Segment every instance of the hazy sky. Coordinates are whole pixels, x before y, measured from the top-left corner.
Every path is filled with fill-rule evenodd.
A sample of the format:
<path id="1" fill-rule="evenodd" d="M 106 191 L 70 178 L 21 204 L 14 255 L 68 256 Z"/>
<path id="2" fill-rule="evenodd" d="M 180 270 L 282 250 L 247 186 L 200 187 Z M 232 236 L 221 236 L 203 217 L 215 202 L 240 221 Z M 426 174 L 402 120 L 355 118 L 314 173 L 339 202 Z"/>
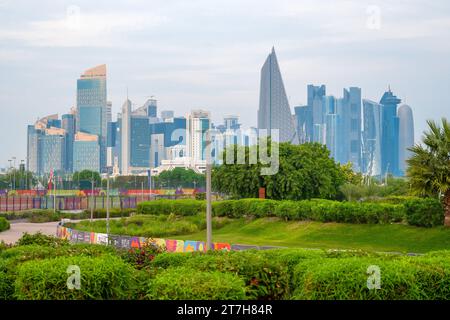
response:
<path id="1" fill-rule="evenodd" d="M 244 126 L 255 126 L 258 106 L 260 69 L 271 48 L 275 47 L 292 111 L 294 106 L 306 103 L 306 85 L 311 84 L 327 84 L 327 93 L 340 97 L 344 87 L 360 86 L 364 98 L 378 101 L 389 84 L 394 93 L 414 110 L 416 141 L 426 127 L 425 119 L 450 117 L 450 0 L 368 1 L 304 1 L 218 0 L 148 1 L 44 1 L 0 0 L 0 162 L 0 167 L 6 167 L 10 158 L 26 159 L 26 125 L 34 122 L 39 117 L 54 113 L 64 114 L 76 102 L 76 80 L 85 69 L 106 62 L 108 70 L 108 99 L 112 101 L 114 115 L 118 112 L 128 89 L 130 98 L 138 108 L 152 94 L 159 100 L 159 110 L 169 109 L 182 116 L 194 108 L 205 108 L 212 112 L 213 120 L 218 121 L 227 113 L 238 114 Z"/>

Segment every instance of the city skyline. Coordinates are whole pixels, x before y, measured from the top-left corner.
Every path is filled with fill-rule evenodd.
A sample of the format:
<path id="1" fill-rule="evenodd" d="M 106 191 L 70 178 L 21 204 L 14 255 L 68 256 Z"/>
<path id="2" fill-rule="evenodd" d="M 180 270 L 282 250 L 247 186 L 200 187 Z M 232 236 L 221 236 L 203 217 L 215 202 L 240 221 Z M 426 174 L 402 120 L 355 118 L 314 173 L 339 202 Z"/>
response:
<path id="1" fill-rule="evenodd" d="M 137 1 L 133 11 L 124 3 L 99 5 L 95 9 L 87 2 L 80 1 L 74 9 L 68 1 L 51 6 L 49 2 L 20 6 L 21 2 L 2 1 L 0 5 L 1 31 L 0 81 L 1 129 L 2 136 L 13 137 L 1 143 L 5 152 L 0 155 L 0 167 L 6 167 L 10 158 L 25 159 L 26 124 L 35 122 L 36 118 L 55 113 L 62 115 L 76 103 L 74 83 L 82 70 L 105 62 L 108 66 L 108 98 L 112 103 L 114 117 L 125 99 L 128 86 L 130 100 L 141 106 L 152 94 L 159 100 L 161 110 L 174 110 L 176 114 L 184 114 L 189 110 L 199 108 L 210 110 L 213 122 L 217 122 L 226 113 L 239 114 L 241 123 L 248 127 L 256 125 L 255 113 L 258 108 L 259 74 L 261 66 L 271 47 L 275 45 L 292 114 L 294 106 L 306 104 L 306 84 L 327 84 L 327 94 L 338 96 L 343 87 L 359 86 L 362 90 L 362 97 L 376 102 L 388 86 L 414 111 L 416 142 L 426 127 L 426 119 L 438 119 L 445 116 L 450 99 L 445 93 L 449 83 L 450 65 L 446 57 L 450 49 L 447 43 L 439 41 L 449 33 L 449 4 L 443 1 L 429 4 L 424 1 L 391 4 L 383 1 L 374 4 L 380 8 L 381 24 L 379 29 L 368 28 L 368 4 L 349 1 L 338 9 L 329 2 L 283 2 L 279 4 L 247 1 L 241 9 L 234 2 L 217 3 L 218 7 L 199 12 L 198 7 L 209 7 L 203 2 L 186 5 L 178 2 L 168 5 L 156 2 L 153 6 Z M 188 36 L 181 40 L 173 37 L 187 26 Z M 183 23 L 175 13 L 177 8 L 190 18 Z M 77 7 L 83 24 L 79 29 L 76 24 Z M 192 31 L 202 30 L 205 23 L 212 27 L 200 34 Z M 93 26 L 91 34 L 86 33 L 87 28 Z M 325 25 L 322 20 L 333 21 Z"/>

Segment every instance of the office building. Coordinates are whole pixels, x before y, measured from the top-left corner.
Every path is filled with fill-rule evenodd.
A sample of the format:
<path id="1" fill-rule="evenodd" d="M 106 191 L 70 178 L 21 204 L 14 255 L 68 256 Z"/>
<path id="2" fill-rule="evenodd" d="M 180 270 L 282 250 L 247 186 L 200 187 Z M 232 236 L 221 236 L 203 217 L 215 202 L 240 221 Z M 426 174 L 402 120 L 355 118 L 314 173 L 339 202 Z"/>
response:
<path id="1" fill-rule="evenodd" d="M 367 99 L 363 99 L 363 117 L 362 152 L 362 172 L 368 176 L 381 176 L 382 172 L 381 167 L 381 143 L 382 135 L 381 112 L 382 106 L 378 103 Z"/>
<path id="2" fill-rule="evenodd" d="M 100 170 L 100 144 L 98 135 L 89 134 L 81 132 L 75 133 L 74 141 L 73 164 L 74 168 L 74 172 L 79 172 L 85 170 L 89 170 L 99 172 Z"/>
<path id="3" fill-rule="evenodd" d="M 77 81 L 77 131 L 93 135 L 97 135 L 98 137 L 100 147 L 99 151 L 100 165 L 100 172 L 103 172 L 106 167 L 106 147 L 107 131 L 108 115 L 107 94 L 106 71 L 106 65 L 99 65 L 99 66 L 86 70 Z M 97 154 L 93 157 L 96 158 Z"/>
<path id="4" fill-rule="evenodd" d="M 294 123 L 286 93 L 278 63 L 274 48 L 272 48 L 272 52 L 268 56 L 261 70 L 259 107 L 258 112 L 258 130 L 267 130 L 267 134 L 270 134 L 271 130 L 279 130 L 279 142 L 288 142 L 297 143 L 296 127 Z"/>
<path id="5" fill-rule="evenodd" d="M 389 88 L 383 95 L 380 101 L 381 106 L 382 138 L 381 144 L 382 152 L 382 174 L 392 174 L 396 176 L 402 175 L 399 169 L 399 119 L 397 115 L 397 107 L 401 100 L 395 96 Z"/>
<path id="6" fill-rule="evenodd" d="M 401 105 L 398 110 L 399 126 L 399 168 L 400 174 L 405 175 L 407 168 L 407 164 L 406 160 L 410 158 L 411 153 L 408 149 L 414 146 L 414 127 L 413 114 L 411 108 L 407 105 Z"/>

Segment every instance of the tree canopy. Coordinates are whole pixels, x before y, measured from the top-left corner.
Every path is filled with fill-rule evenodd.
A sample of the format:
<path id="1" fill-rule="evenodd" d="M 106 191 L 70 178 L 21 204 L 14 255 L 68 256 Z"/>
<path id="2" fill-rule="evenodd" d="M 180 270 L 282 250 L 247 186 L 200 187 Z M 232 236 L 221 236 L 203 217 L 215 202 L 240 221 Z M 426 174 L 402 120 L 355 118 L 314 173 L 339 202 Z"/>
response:
<path id="1" fill-rule="evenodd" d="M 326 146 L 318 143 L 309 143 L 298 145 L 294 145 L 290 143 L 279 143 L 279 165 L 278 172 L 273 175 L 261 175 L 261 168 L 266 166 L 259 161 L 255 164 L 249 164 L 250 148 L 256 148 L 256 152 L 259 152 L 259 146 L 245 147 L 231 146 L 224 151 L 223 156 L 224 161 L 228 152 L 233 152 L 236 160 L 238 148 L 245 148 L 245 164 L 224 164 L 213 168 L 213 188 L 217 191 L 237 198 L 258 197 L 259 187 L 265 188 L 267 198 L 282 200 L 280 199 L 295 200 L 317 198 L 333 199 L 339 195 L 339 186 L 345 182 L 346 176 L 340 166 L 332 159 Z"/>

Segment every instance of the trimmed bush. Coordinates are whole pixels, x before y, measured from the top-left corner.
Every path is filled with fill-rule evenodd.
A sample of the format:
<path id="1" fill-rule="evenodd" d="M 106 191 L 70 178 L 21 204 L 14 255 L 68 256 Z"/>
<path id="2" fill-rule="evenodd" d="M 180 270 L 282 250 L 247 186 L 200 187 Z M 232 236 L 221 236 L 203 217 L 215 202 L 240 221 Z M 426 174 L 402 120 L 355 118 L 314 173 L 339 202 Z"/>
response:
<path id="1" fill-rule="evenodd" d="M 246 286 L 246 296 L 250 299 L 261 299 L 266 300 L 281 299 L 287 296 L 289 289 L 289 275 L 286 267 L 279 262 L 265 257 L 255 251 L 233 252 L 217 252 L 213 251 L 206 254 L 199 254 L 188 260 L 187 265 L 198 270 L 228 272 L 239 275 L 244 281 Z"/>
<path id="2" fill-rule="evenodd" d="M 40 232 L 38 232 L 34 234 L 28 234 L 26 231 L 18 241 L 17 243 L 20 247 L 21 246 L 34 244 L 44 246 L 58 247 L 56 246 L 66 245 L 69 243 L 67 240 L 58 238 L 57 237 L 45 235 Z"/>
<path id="3" fill-rule="evenodd" d="M 164 271 L 150 281 L 146 298 L 150 299 L 167 300 L 165 299 L 178 300 L 241 300 L 245 299 L 245 290 L 244 281 L 236 275 L 214 271 L 210 272 L 202 271 L 192 268 L 183 267 L 179 268 L 171 268 Z"/>
<path id="4" fill-rule="evenodd" d="M 426 198 L 424 199 L 413 199 L 406 201 L 404 205 L 406 213 L 406 217 L 408 224 L 417 226 L 426 227 L 432 227 L 442 225 L 444 224 L 444 210 L 442 205 L 440 201 L 436 199 L 432 198 Z"/>
<path id="5" fill-rule="evenodd" d="M 206 203 L 204 201 L 188 199 L 173 200 L 163 199 L 159 199 L 151 201 L 142 202 L 137 205 L 137 213 L 140 214 L 165 215 L 174 214 L 185 216 L 194 215 L 205 210 Z"/>
<path id="6" fill-rule="evenodd" d="M 307 260 L 299 263 L 295 269 L 294 290 L 293 299 L 330 300 L 355 300 L 393 300 L 402 299 L 406 300 L 427 299 L 450 299 L 450 259 L 427 257 L 400 257 L 356 257 L 333 259 L 323 259 Z M 380 289 L 368 289 L 367 282 L 370 275 L 367 272 L 369 266 L 378 266 L 380 270 Z"/>
<path id="7" fill-rule="evenodd" d="M 10 228 L 10 224 L 9 223 L 4 217 L 0 217 L 0 232 L 3 231 L 8 230 Z"/>
<path id="8" fill-rule="evenodd" d="M 135 288 L 133 277 L 134 269 L 119 258 L 114 256 L 106 255 L 101 257 L 86 257 L 82 256 L 74 257 L 64 257 L 26 262 L 18 267 L 15 283 L 15 295 L 17 299 L 44 300 L 93 299 L 122 299 L 131 298 L 135 293 L 129 288 Z M 68 266 L 77 266 L 80 268 L 81 284 L 80 290 L 72 290 L 68 289 L 67 282 L 69 275 L 67 271 Z"/>

